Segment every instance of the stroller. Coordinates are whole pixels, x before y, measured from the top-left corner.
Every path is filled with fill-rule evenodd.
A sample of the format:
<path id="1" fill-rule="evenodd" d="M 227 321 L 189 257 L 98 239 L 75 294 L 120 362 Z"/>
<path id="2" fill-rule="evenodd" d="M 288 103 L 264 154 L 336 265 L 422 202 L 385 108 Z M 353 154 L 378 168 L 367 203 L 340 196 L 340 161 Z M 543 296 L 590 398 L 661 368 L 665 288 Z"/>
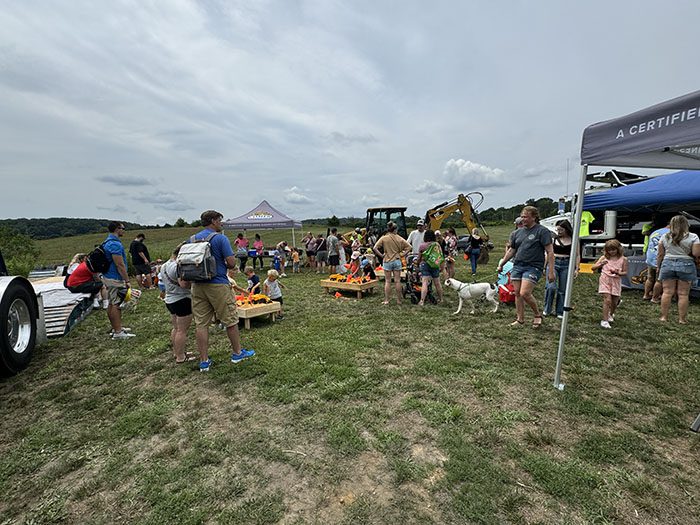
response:
<path id="1" fill-rule="evenodd" d="M 404 299 L 409 298 L 412 304 L 417 304 L 421 298 L 421 294 L 422 282 L 416 256 L 408 256 L 407 263 L 406 278 L 403 293 Z M 428 285 L 428 292 L 426 298 L 426 302 L 436 305 L 437 301 L 433 293 L 432 280 Z"/>

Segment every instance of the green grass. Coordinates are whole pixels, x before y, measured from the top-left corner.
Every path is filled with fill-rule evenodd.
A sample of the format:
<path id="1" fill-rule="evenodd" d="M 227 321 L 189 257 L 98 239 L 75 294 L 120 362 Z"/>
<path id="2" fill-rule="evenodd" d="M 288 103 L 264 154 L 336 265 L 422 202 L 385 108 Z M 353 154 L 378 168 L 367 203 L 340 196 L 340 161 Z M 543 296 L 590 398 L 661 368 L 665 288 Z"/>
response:
<path id="1" fill-rule="evenodd" d="M 687 428 L 700 409 L 699 306 L 691 303 L 690 325 L 658 324 L 658 308 L 642 301 L 638 292 L 626 292 L 614 329 L 604 332 L 597 327 L 600 307 L 593 275 L 578 278 L 564 368 L 565 391 L 552 388 L 559 322 L 548 317 L 542 329 L 506 326 L 515 317 L 510 307 L 491 315 L 483 304 L 476 315 L 451 316 L 458 300 L 448 291 L 443 306 L 381 306 L 381 293 L 359 300 L 347 295 L 338 299 L 321 291 L 316 273 L 307 272 L 285 279 L 285 321 L 253 320 L 253 331 L 242 331 L 243 343 L 257 350 L 258 356 L 236 367 L 227 361 L 229 348 L 223 332 L 211 332 L 211 353 L 215 363 L 209 375 L 198 374 L 195 364 L 175 365 L 170 352 L 168 315 L 154 292 L 147 293 L 125 320 L 138 336 L 129 342 L 109 341 L 105 312 L 93 313 L 70 334 L 40 347 L 30 367 L 17 377 L 0 380 L 0 523 L 309 523 L 690 523 L 696 521 L 700 482 L 700 439 Z M 46 262 L 63 262 L 101 239 L 100 235 L 39 242 Z M 150 252 L 163 256 L 193 230 L 174 228 L 146 231 Z M 479 280 L 493 280 L 497 256 L 479 272 Z M 290 233 L 262 232 L 269 245 Z M 508 230 L 492 229 L 497 247 L 502 245 Z M 460 261 L 458 278 L 466 279 L 465 262 Z M 543 285 L 536 290 L 541 305 Z"/>

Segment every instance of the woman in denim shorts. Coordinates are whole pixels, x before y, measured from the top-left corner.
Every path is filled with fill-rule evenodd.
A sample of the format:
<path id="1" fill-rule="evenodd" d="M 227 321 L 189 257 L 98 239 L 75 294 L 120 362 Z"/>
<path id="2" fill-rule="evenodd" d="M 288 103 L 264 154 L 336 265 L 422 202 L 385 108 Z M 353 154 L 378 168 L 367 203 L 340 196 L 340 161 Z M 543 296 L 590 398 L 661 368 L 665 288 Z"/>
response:
<path id="1" fill-rule="evenodd" d="M 683 215 L 677 215 L 672 218 L 669 224 L 670 231 L 661 237 L 658 247 L 657 263 L 659 269 L 658 280 L 662 281 L 663 291 L 661 302 L 661 314 L 660 321 L 667 321 L 672 298 L 676 293 L 678 297 L 678 307 L 679 323 L 686 324 L 689 301 L 689 292 L 691 287 L 697 280 L 697 271 L 694 259 L 700 257 L 700 240 L 696 234 L 690 233 L 688 220 Z"/>
<path id="2" fill-rule="evenodd" d="M 546 261 L 547 271 L 547 281 L 555 282 L 554 257 L 551 234 L 548 229 L 539 224 L 539 213 L 536 207 L 526 206 L 522 209 L 520 217 L 522 226 L 512 232 L 509 241 L 509 248 L 496 269 L 500 274 L 506 262 L 513 258 L 514 265 L 510 275 L 516 298 L 516 318 L 509 326 L 524 325 L 525 304 L 534 312 L 532 328 L 539 328 L 542 323 L 542 316 L 532 292 L 540 278 Z"/>
<path id="3" fill-rule="evenodd" d="M 395 288 L 397 304 L 401 304 L 402 299 L 401 282 L 402 258 L 406 256 L 412 249 L 410 244 L 396 233 L 396 224 L 392 221 L 387 222 L 387 231 L 374 245 L 372 249 L 375 254 L 382 258 L 385 282 L 384 289 L 385 297 L 382 305 L 388 305 L 391 297 L 391 283 L 393 279 Z"/>
<path id="4" fill-rule="evenodd" d="M 442 268 L 433 268 L 423 261 L 423 252 L 429 248 L 432 244 L 436 244 L 436 249 L 440 250 L 440 246 L 436 242 L 435 232 L 432 230 L 426 230 L 424 236 L 424 242 L 420 245 L 418 262 L 422 280 L 421 299 L 417 305 L 423 306 L 427 295 L 430 281 L 432 281 L 437 293 L 437 302 L 441 303 L 443 298 L 443 294 L 440 281 L 440 273 Z"/>

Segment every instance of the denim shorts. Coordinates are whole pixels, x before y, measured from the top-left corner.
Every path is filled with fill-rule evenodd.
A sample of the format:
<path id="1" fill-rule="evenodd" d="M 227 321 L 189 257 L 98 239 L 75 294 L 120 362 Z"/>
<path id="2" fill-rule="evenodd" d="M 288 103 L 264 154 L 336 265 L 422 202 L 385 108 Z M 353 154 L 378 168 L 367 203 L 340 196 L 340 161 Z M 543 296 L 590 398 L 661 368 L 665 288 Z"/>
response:
<path id="1" fill-rule="evenodd" d="M 439 278 L 440 274 L 440 268 L 433 268 L 428 265 L 424 260 L 420 265 L 420 272 L 422 277 L 429 277 L 434 279 Z"/>
<path id="2" fill-rule="evenodd" d="M 389 262 L 383 262 L 382 267 L 385 272 L 388 271 L 398 271 L 402 270 L 402 263 L 400 259 L 399 259 Z"/>
<path id="3" fill-rule="evenodd" d="M 695 262 L 689 259 L 671 259 L 667 257 L 663 259 L 661 267 L 659 271 L 658 280 L 663 281 L 669 279 L 690 282 L 694 282 L 697 278 L 697 272 Z"/>
<path id="4" fill-rule="evenodd" d="M 511 281 L 520 280 L 527 280 L 534 283 L 538 282 L 542 275 L 542 269 L 532 266 L 526 265 L 514 264 L 513 268 L 511 272 Z"/>

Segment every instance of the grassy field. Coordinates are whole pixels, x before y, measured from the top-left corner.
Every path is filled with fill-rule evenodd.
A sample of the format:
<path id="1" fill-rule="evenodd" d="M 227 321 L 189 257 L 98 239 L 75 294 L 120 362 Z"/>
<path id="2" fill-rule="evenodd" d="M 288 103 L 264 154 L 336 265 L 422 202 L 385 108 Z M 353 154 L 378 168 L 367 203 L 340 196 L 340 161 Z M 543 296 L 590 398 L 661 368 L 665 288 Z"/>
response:
<path id="1" fill-rule="evenodd" d="M 243 346 L 256 348 L 257 356 L 237 366 L 228 362 L 229 347 L 222 332 L 213 332 L 210 352 L 215 362 L 209 375 L 196 372 L 196 365 L 175 365 L 169 346 L 169 317 L 154 291 L 146 294 L 125 320 L 138 336 L 129 342 L 109 341 L 106 313 L 95 312 L 73 332 L 40 348 L 29 368 L 17 377 L 0 380 L 0 523 L 216 523 L 253 524 L 636 523 L 683 524 L 698 522 L 700 437 L 687 429 L 700 409 L 699 304 L 691 304 L 689 325 L 659 324 L 657 306 L 642 302 L 639 292 L 625 292 L 613 330 L 599 329 L 600 304 L 593 275 L 578 277 L 563 377 L 567 385 L 563 393 L 551 387 L 560 322 L 547 317 L 541 330 L 508 326 L 515 313 L 507 307 L 492 315 L 483 304 L 475 316 L 451 316 L 458 300 L 448 291 L 443 306 L 381 306 L 381 293 L 360 300 L 347 296 L 338 299 L 321 291 L 316 273 L 307 272 L 285 278 L 285 321 L 254 320 L 252 331 L 242 331 Z M 46 261 L 62 262 L 94 241 L 88 237 L 40 242 Z M 146 231 L 149 250 L 164 254 L 191 230 Z M 496 256 L 479 272 L 479 280 L 494 280 Z M 270 244 L 290 232 L 265 232 L 263 238 Z M 497 246 L 502 246 L 508 229 L 492 230 Z M 463 260 L 456 277 L 467 278 Z"/>

